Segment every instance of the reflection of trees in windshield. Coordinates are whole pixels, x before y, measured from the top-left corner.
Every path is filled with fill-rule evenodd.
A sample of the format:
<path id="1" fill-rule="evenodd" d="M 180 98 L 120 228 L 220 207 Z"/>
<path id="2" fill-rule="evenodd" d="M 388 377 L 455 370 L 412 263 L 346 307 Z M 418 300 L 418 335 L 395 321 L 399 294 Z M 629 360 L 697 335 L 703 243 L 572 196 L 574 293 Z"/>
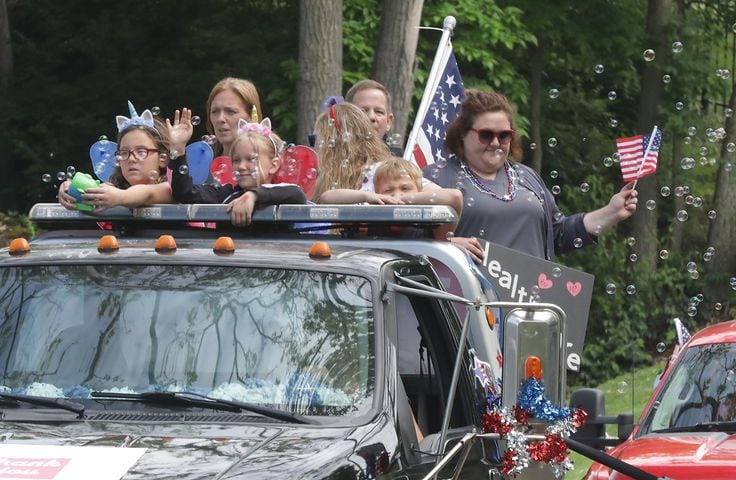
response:
<path id="1" fill-rule="evenodd" d="M 658 408 L 652 412 L 645 424 L 646 429 L 657 430 L 692 426 L 700 423 L 736 420 L 736 344 L 712 344 L 696 347 L 691 347 L 686 351 L 657 398 Z"/>
<path id="2" fill-rule="evenodd" d="M 43 382 L 65 387 L 80 384 L 93 389 L 130 388 L 138 391 L 158 387 L 176 386 L 206 392 L 231 383 L 271 388 L 276 398 L 290 388 L 309 389 L 313 398 L 317 388 L 326 386 L 341 390 L 353 399 L 368 392 L 372 314 L 370 283 L 360 277 L 339 274 L 285 270 L 187 266 L 148 266 L 96 265 L 44 267 L 4 270 L 0 282 L 0 297 L 5 315 L 0 326 L 0 346 L 6 354 L 2 359 L 3 385 L 14 387 L 26 386 L 32 382 Z"/>

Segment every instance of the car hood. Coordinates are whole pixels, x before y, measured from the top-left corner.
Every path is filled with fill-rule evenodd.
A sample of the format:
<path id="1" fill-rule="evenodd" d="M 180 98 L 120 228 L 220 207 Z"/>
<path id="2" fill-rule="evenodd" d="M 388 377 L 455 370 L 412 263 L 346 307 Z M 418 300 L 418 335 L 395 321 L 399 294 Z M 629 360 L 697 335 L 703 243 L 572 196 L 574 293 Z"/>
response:
<path id="1" fill-rule="evenodd" d="M 51 425 L 20 423 L 3 423 L 0 427 L 0 459 L 7 457 L 7 453 L 14 447 L 39 445 L 48 450 L 49 446 L 76 447 L 63 450 L 76 452 L 79 456 L 71 461 L 92 462 L 95 449 L 88 447 L 145 448 L 144 452 L 122 477 L 125 480 L 144 479 L 228 479 L 246 475 L 255 478 L 328 478 L 336 474 L 344 478 L 357 478 L 366 465 L 365 458 L 355 451 L 355 428 L 295 427 L 291 425 L 233 425 L 159 424 L 145 425 L 79 422 L 60 425 Z"/>
<path id="2" fill-rule="evenodd" d="M 623 443 L 608 453 L 622 460 L 657 476 L 665 476 L 682 480 L 707 478 L 712 479 L 733 479 L 736 475 L 736 435 L 720 432 L 694 433 L 652 434 L 637 438 Z M 609 478 L 629 478 L 622 475 L 614 473 Z M 609 470 L 603 466 L 602 470 Z"/>

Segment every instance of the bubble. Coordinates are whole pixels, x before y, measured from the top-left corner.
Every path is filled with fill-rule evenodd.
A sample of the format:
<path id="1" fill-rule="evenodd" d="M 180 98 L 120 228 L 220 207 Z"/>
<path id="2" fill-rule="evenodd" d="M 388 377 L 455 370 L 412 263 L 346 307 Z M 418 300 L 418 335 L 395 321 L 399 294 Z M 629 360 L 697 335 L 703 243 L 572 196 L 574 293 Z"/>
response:
<path id="1" fill-rule="evenodd" d="M 604 65 L 600 64 L 596 64 L 598 65 L 595 65 L 594 70 L 596 74 L 602 74 L 604 71 L 605 70 Z"/>
<path id="2" fill-rule="evenodd" d="M 43 173 L 41 177 L 42 182 L 46 183 L 50 183 L 52 180 L 52 176 L 49 174 L 47 173 Z"/>
<path id="3" fill-rule="evenodd" d="M 703 206 L 702 205 L 703 201 L 701 197 L 697 196 L 693 198 L 693 205 L 695 208 L 699 208 Z"/>
<path id="4" fill-rule="evenodd" d="M 307 171 L 306 176 L 306 178 L 310 180 L 312 180 L 316 178 L 317 176 L 317 169 L 315 168 L 311 168 Z"/>
<path id="5" fill-rule="evenodd" d="M 662 78 L 663 83 L 668 84 L 671 82 L 671 76 L 668 74 L 664 74 Z"/>
<path id="6" fill-rule="evenodd" d="M 443 168 L 445 168 L 447 165 L 447 161 L 445 158 L 439 157 L 435 163 L 436 167 L 440 169 Z"/>
<path id="7" fill-rule="evenodd" d="M 446 235 L 446 239 L 447 241 L 451 241 L 454 237 L 454 232 L 447 232 Z"/>
<path id="8" fill-rule="evenodd" d="M 724 109 L 724 114 L 726 118 L 728 118 L 732 117 L 734 112 L 731 108 L 728 107 Z"/>
<path id="9" fill-rule="evenodd" d="M 607 97 L 609 101 L 613 101 L 616 100 L 617 96 L 617 94 L 614 90 L 608 92 Z"/>
<path id="10" fill-rule="evenodd" d="M 432 168 L 430 171 L 430 178 L 435 179 L 437 179 L 439 175 L 439 169 L 437 168 Z"/>
<path id="11" fill-rule="evenodd" d="M 179 166 L 178 171 L 180 174 L 185 175 L 188 173 L 189 169 L 187 164 L 183 164 Z"/>
<path id="12" fill-rule="evenodd" d="M 656 201 L 651 199 L 646 201 L 646 208 L 651 211 L 653 211 L 656 207 Z"/>
<path id="13" fill-rule="evenodd" d="M 549 98 L 554 99 L 558 98 L 559 96 L 559 90 L 555 88 L 553 88 L 549 90 L 548 95 L 549 93 Z"/>
<path id="14" fill-rule="evenodd" d="M 726 148 L 727 152 L 732 153 L 736 151 L 736 143 L 730 142 L 726 145 Z"/>
<path id="15" fill-rule="evenodd" d="M 394 133 L 389 136 L 388 141 L 390 146 L 396 147 L 400 147 L 402 142 L 401 134 L 397 133 Z M 343 135 L 343 142 L 350 142 L 350 133 L 346 131 Z"/>
<path id="16" fill-rule="evenodd" d="M 652 49 L 646 49 L 643 53 L 643 58 L 646 62 L 650 62 L 654 60 L 656 55 L 655 56 L 655 51 Z"/>
<path id="17" fill-rule="evenodd" d="M 579 248 L 583 247 L 583 241 L 581 238 L 577 237 L 574 239 L 573 240 L 573 245 L 575 248 Z"/>
<path id="18" fill-rule="evenodd" d="M 731 370 L 729 369 L 726 374 L 726 379 L 729 383 L 733 383 L 736 379 L 736 372 L 733 370 Z"/>
<path id="19" fill-rule="evenodd" d="M 635 294 L 637 290 L 635 285 L 631 284 L 630 284 L 628 285 L 627 285 L 625 290 L 628 295 L 633 295 Z"/>
<path id="20" fill-rule="evenodd" d="M 504 154 L 504 150 L 500 148 L 498 150 L 497 148 L 494 152 L 495 157 L 502 157 Z"/>
<path id="21" fill-rule="evenodd" d="M 550 137 L 547 143 L 550 148 L 553 148 L 557 146 L 558 142 L 556 138 L 554 137 Z"/>
<path id="22" fill-rule="evenodd" d="M 697 270 L 696 271 L 690 272 L 690 275 L 691 279 L 698 279 L 700 274 L 699 273 Z"/>
<path id="23" fill-rule="evenodd" d="M 67 178 L 66 172 L 59 171 L 58 173 L 57 171 L 56 177 L 58 181 L 65 181 Z"/>
<path id="24" fill-rule="evenodd" d="M 611 118 L 609 121 L 609 123 L 610 127 L 615 128 L 618 126 L 618 120 L 614 118 Z"/>
<path id="25" fill-rule="evenodd" d="M 148 178 L 152 181 L 156 181 L 159 177 L 160 173 L 156 170 L 150 170 L 148 174 Z"/>
<path id="26" fill-rule="evenodd" d="M 677 186 L 674 192 L 676 197 L 682 197 L 685 192 L 685 188 L 682 186 Z"/>
<path id="27" fill-rule="evenodd" d="M 530 148 L 531 150 L 535 150 L 537 148 L 537 144 L 533 142 L 530 144 Z"/>
<path id="28" fill-rule="evenodd" d="M 696 263 L 691 261 L 686 264 L 686 268 L 688 272 L 691 272 L 696 270 L 697 269 L 697 265 Z"/>
<path id="29" fill-rule="evenodd" d="M 588 183 L 584 182 L 580 185 L 580 189 L 583 193 L 587 193 L 590 189 L 590 185 Z"/>
<path id="30" fill-rule="evenodd" d="M 724 165 L 724 171 L 729 173 L 731 172 L 733 168 L 733 164 L 730 162 L 726 162 Z"/>
<path id="31" fill-rule="evenodd" d="M 552 273 L 553 277 L 558 278 L 562 275 L 562 272 L 560 268 L 558 267 L 554 267 L 552 271 Z"/>
<path id="32" fill-rule="evenodd" d="M 681 160 L 681 168 L 684 170 L 689 170 L 695 167 L 695 162 L 694 158 L 690 157 L 683 157 Z"/>
<path id="33" fill-rule="evenodd" d="M 74 166 L 68 166 L 66 170 L 66 173 L 68 177 L 73 177 L 76 172 L 76 170 Z"/>
<path id="34" fill-rule="evenodd" d="M 540 294 L 539 293 L 540 290 L 538 285 L 534 285 L 531 289 L 531 293 L 534 295 Z"/>
<path id="35" fill-rule="evenodd" d="M 715 248 L 712 246 L 710 246 L 706 248 L 706 253 L 713 254 L 715 253 Z"/>
<path id="36" fill-rule="evenodd" d="M 334 148 L 336 144 L 336 140 L 333 138 L 329 138 L 327 142 L 327 147 L 330 148 Z"/>
<path id="37" fill-rule="evenodd" d="M 683 43 L 679 41 L 676 41 L 672 43 L 672 52 L 676 54 L 681 53 L 683 49 Z"/>
<path id="38" fill-rule="evenodd" d="M 200 117 L 195 115 L 195 116 L 192 117 L 191 120 L 192 125 L 196 126 L 200 124 L 201 123 L 201 119 Z"/>
<path id="39" fill-rule="evenodd" d="M 615 284 L 613 283 L 608 283 L 605 288 L 607 294 L 612 295 L 616 293 L 617 289 Z"/>
<path id="40" fill-rule="evenodd" d="M 659 258 L 663 260 L 667 260 L 669 256 L 669 252 L 666 250 L 661 250 L 659 253 Z"/>
<path id="41" fill-rule="evenodd" d="M 555 170 L 553 170 L 549 172 L 550 178 L 554 179 L 558 178 L 559 172 Z"/>
<path id="42" fill-rule="evenodd" d="M 700 293 L 696 295 L 695 298 L 696 299 L 698 303 L 702 303 L 704 299 L 704 295 L 701 293 Z"/>
<path id="43" fill-rule="evenodd" d="M 628 237 L 626 240 L 626 244 L 630 247 L 631 247 L 635 246 L 636 242 L 636 241 L 635 237 Z"/>
<path id="44" fill-rule="evenodd" d="M 679 101 L 675 103 L 675 106 L 676 110 L 681 111 L 684 109 L 684 103 L 680 101 Z"/>
<path id="45" fill-rule="evenodd" d="M 660 188 L 660 193 L 662 197 L 668 197 L 671 193 L 671 191 L 669 187 L 668 186 L 664 186 Z"/>
<path id="46" fill-rule="evenodd" d="M 736 291 L 736 277 L 731 277 L 729 280 L 730 285 L 734 291 L 735 289 Z"/>
<path id="47" fill-rule="evenodd" d="M 176 150 L 172 150 L 169 152 L 169 156 L 171 160 L 175 160 L 179 156 L 179 152 Z"/>
<path id="48" fill-rule="evenodd" d="M 697 128 L 694 126 L 690 126 L 687 130 L 688 135 L 693 136 L 697 134 Z"/>
<path id="49" fill-rule="evenodd" d="M 624 394 L 628 391 L 628 386 L 627 382 L 623 381 L 622 381 L 618 383 L 616 387 L 616 391 L 620 394 Z"/>
<path id="50" fill-rule="evenodd" d="M 620 157 L 619 153 L 617 152 L 616 152 L 612 154 L 612 158 L 615 163 L 619 163 Z"/>
<path id="51" fill-rule="evenodd" d="M 723 307 L 721 303 L 717 302 L 714 305 L 714 310 L 719 311 L 721 311 Z"/>
<path id="52" fill-rule="evenodd" d="M 689 317 L 693 317 L 697 315 L 697 307 L 693 306 L 689 306 L 687 309 L 687 314 Z"/>
<path id="53" fill-rule="evenodd" d="M 168 155 L 165 153 L 160 153 L 159 156 L 161 160 L 166 161 L 168 160 Z"/>
<path id="54" fill-rule="evenodd" d="M 638 261 L 638 255 L 634 253 L 631 253 L 629 257 L 630 262 L 633 262 L 631 263 Z"/>
<path id="55" fill-rule="evenodd" d="M 683 139 L 683 143 L 687 145 L 691 144 L 692 140 L 690 136 L 685 136 Z"/>
<path id="56" fill-rule="evenodd" d="M 561 189 L 559 185 L 553 185 L 551 189 L 551 193 L 553 193 L 553 195 L 559 195 L 559 194 L 561 191 Z"/>
<path id="57" fill-rule="evenodd" d="M 613 164 L 613 160 L 612 158 L 607 156 L 608 157 L 604 157 L 603 162 L 604 166 L 607 167 L 611 167 Z"/>
<path id="58" fill-rule="evenodd" d="M 469 207 L 473 207 L 475 203 L 475 201 L 474 197 L 468 197 L 466 200 L 466 205 Z"/>
<path id="59" fill-rule="evenodd" d="M 479 231 L 479 234 L 477 234 L 481 237 L 484 237 L 485 235 L 485 231 L 482 227 Z"/>
<path id="60" fill-rule="evenodd" d="M 717 217 L 717 213 L 715 210 L 711 210 L 707 212 L 707 218 L 711 220 L 715 220 Z"/>
<path id="61" fill-rule="evenodd" d="M 694 197 L 691 195 L 687 195 L 685 198 L 685 203 L 688 205 L 693 205 L 694 201 Z"/>
<path id="62" fill-rule="evenodd" d="M 659 353 L 663 353 L 666 349 L 666 343 L 664 342 L 658 342 L 656 345 L 656 351 Z"/>
<path id="63" fill-rule="evenodd" d="M 156 106 L 153 106 L 150 110 L 153 115 L 156 116 L 160 114 L 160 107 Z"/>
<path id="64" fill-rule="evenodd" d="M 238 181 L 241 175 L 239 171 L 238 170 L 234 170 L 233 172 L 232 170 L 232 176 L 233 180 Z"/>

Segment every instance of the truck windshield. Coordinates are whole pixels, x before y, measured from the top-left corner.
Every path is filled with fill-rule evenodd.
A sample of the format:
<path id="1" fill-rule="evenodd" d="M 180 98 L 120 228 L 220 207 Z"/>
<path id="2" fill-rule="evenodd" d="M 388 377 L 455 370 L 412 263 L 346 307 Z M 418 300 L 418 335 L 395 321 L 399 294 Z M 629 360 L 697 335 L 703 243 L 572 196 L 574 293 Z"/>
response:
<path id="1" fill-rule="evenodd" d="M 105 264 L 16 267 L 0 269 L 0 391 L 50 397 L 89 398 L 92 391 L 124 392 L 187 391 L 213 397 L 269 405 L 303 415 L 351 415 L 369 408 L 373 385 L 373 315 L 371 285 L 365 278 L 345 274 L 279 269 L 209 266 Z"/>
<path id="2" fill-rule="evenodd" d="M 682 353 L 682 357 L 655 400 L 652 408 L 642 424 L 642 432 L 696 431 L 702 425 L 702 431 L 710 431 L 720 423 L 736 422 L 736 344 L 723 343 L 690 347 Z"/>

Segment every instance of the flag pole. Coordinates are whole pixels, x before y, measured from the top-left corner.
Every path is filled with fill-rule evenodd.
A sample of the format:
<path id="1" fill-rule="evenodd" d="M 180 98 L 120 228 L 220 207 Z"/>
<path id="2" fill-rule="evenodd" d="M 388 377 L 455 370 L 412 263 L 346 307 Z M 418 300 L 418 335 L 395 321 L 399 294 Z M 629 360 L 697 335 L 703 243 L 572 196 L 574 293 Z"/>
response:
<path id="1" fill-rule="evenodd" d="M 655 124 L 651 135 L 641 163 L 637 172 L 635 180 L 631 190 L 635 190 L 640 175 L 646 161 L 646 159 L 649 153 L 658 129 L 658 128 Z"/>
<path id="2" fill-rule="evenodd" d="M 440 73 L 441 61 L 446 52 L 448 46 L 449 40 L 453 33 L 456 25 L 456 19 L 452 16 L 446 16 L 443 21 L 443 33 L 439 43 L 427 81 L 421 101 L 415 117 L 415 121 L 407 142 L 403 157 L 406 160 L 410 160 L 421 128 L 421 121 L 425 116 L 429 108 L 436 85 L 435 79 Z M 418 123 L 416 119 L 419 119 Z"/>

